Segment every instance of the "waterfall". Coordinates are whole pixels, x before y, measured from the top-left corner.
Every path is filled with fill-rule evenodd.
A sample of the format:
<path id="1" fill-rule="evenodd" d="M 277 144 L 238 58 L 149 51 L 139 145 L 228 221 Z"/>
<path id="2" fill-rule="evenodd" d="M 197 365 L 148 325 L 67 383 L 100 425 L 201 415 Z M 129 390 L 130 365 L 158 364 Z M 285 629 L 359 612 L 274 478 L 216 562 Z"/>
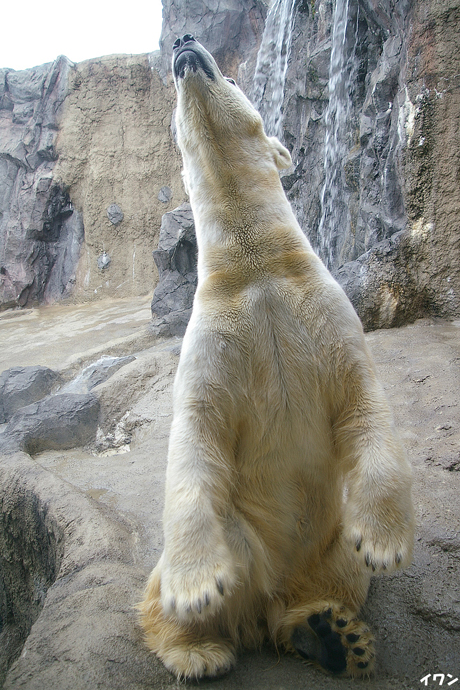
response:
<path id="1" fill-rule="evenodd" d="M 281 136 L 282 111 L 286 73 L 290 54 L 295 0 L 274 0 L 267 16 L 263 35 L 258 54 L 254 77 L 253 87 L 252 102 L 263 118 L 266 132 L 270 136 Z"/>
<path id="2" fill-rule="evenodd" d="M 350 218 L 347 194 L 345 190 L 344 167 L 346 156 L 353 145 L 352 141 L 353 135 L 351 119 L 352 104 L 351 93 L 356 79 L 358 66 L 355 53 L 357 42 L 357 30 L 351 51 L 347 39 L 348 0 L 336 0 L 333 17 L 332 40 L 328 86 L 329 100 L 325 115 L 325 128 L 324 167 L 325 173 L 324 184 L 321 194 L 321 215 L 318 232 L 318 253 L 330 269 L 338 258 L 339 235 L 349 226 Z"/>

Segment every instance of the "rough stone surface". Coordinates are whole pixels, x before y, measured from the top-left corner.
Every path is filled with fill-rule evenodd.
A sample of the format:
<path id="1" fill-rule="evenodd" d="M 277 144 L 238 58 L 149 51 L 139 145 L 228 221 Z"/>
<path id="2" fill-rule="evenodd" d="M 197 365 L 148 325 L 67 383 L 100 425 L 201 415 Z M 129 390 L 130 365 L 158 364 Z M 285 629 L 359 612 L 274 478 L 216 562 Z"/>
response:
<path id="1" fill-rule="evenodd" d="M 22 654 L 9 666 L 4 687 L 9 690 L 57 687 L 67 690 L 177 688 L 177 681 L 144 648 L 133 605 L 139 601 L 147 574 L 161 553 L 164 478 L 172 407 L 172 389 L 181 343 L 176 337 L 159 342 L 148 336 L 149 305 L 135 300 L 42 308 L 41 330 L 46 333 L 48 345 L 44 350 L 33 338 L 38 322 L 31 312 L 17 312 L 14 318 L 1 320 L 5 337 L 0 361 L 5 364 L 18 357 L 12 333 L 20 333 L 28 347 L 20 350 L 20 358 L 30 366 L 45 360 L 53 343 L 54 365 L 65 381 L 116 348 L 117 357 L 136 356 L 91 391 L 100 403 L 98 439 L 85 448 L 42 451 L 32 459 L 22 452 L 0 456 L 2 523 L 2 554 L 8 553 L 9 591 L 36 596 L 33 605 L 19 605 L 18 625 L 37 616 L 26 638 Z M 459 471 L 460 413 L 457 394 L 460 383 L 459 322 L 421 320 L 407 327 L 376 331 L 366 335 L 395 415 L 396 422 L 414 469 L 414 501 L 418 525 L 413 565 L 402 574 L 374 579 L 363 615 L 377 635 L 377 676 L 365 684 L 369 690 L 415 689 L 427 673 L 442 673 L 460 677 L 459 561 L 460 545 Z M 356 681 L 330 678 L 292 657 L 279 656 L 268 647 L 260 653 L 241 653 L 235 670 L 222 679 L 206 682 L 211 690 L 273 690 L 312 687 L 322 690 L 356 690 Z M 121 335 L 117 322 L 125 322 L 131 313 L 130 329 L 136 338 Z M 0 610 L 5 616 L 6 589 L 4 581 L 0 589 Z M 18 627 L 14 657 L 24 641 Z M 11 536 L 21 533 L 20 556 Z M 72 328 L 62 331 L 63 315 Z M 11 620 L 3 629 L 14 636 Z"/>
<path id="2" fill-rule="evenodd" d="M 7 422 L 18 409 L 37 401 L 48 395 L 59 380 L 59 374 L 48 367 L 40 366 L 31 366 L 29 367 L 14 367 L 5 371 L 0 374 L 0 424 Z"/>
<path id="3" fill-rule="evenodd" d="M 304 232 L 348 290 L 367 328 L 406 322 L 425 314 L 452 316 L 460 314 L 459 208 L 458 157 L 460 48 L 458 26 L 460 12 L 458 0 L 397 1 L 349 0 L 345 35 L 343 79 L 348 79 L 346 116 L 341 127 L 341 158 L 328 166 L 337 172 L 337 190 L 325 189 L 326 118 L 332 96 L 329 91 L 334 9 L 339 2 L 296 0 L 294 8 L 292 42 L 285 83 L 281 137 L 291 151 L 294 166 L 283 174 L 283 184 Z M 165 0 L 161 50 L 145 56 L 113 56 L 73 65 L 63 57 L 53 63 L 21 72 L 0 69 L 0 306 L 6 307 L 60 299 L 86 300 L 108 295 L 137 295 L 152 291 L 159 277 L 150 253 L 157 245 L 161 216 L 186 199 L 179 176 L 180 158 L 170 126 L 175 100 L 170 71 L 171 47 L 176 37 L 190 31 L 214 54 L 223 72 L 236 79 L 250 98 L 253 92 L 253 77 L 270 2 L 262 1 Z M 123 221 L 112 224 L 105 211 L 113 203 L 123 209 Z M 380 274 L 377 258 L 387 240 L 391 245 Z M 358 265 L 370 281 L 350 284 Z M 389 279 L 392 256 L 397 278 Z M 100 267 L 104 252 L 112 260 Z M 333 212 L 324 210 L 333 196 Z"/>
<path id="4" fill-rule="evenodd" d="M 47 397 L 40 401 L 21 408 L 12 416 L 7 425 L 2 438 L 4 449 L 18 448 L 30 454 L 34 454 L 47 449 L 65 449 L 87 444 L 95 440 L 98 423 L 99 403 L 97 398 L 89 394 L 61 394 Z"/>
<path id="5" fill-rule="evenodd" d="M 120 297 L 151 293 L 159 277 L 151 253 L 157 247 L 162 214 L 173 208 L 171 200 L 166 204 L 158 199 L 159 190 L 167 185 L 178 203 L 185 199 L 180 173 L 180 160 L 169 128 L 175 100 L 172 86 L 163 83 L 157 71 L 152 69 L 147 55 L 132 56 L 111 56 L 80 63 L 72 67 L 69 76 L 69 92 L 64 105 L 56 148 L 59 157 L 52 176 L 69 191 L 74 206 L 83 216 L 85 238 L 76 272 L 73 300 L 85 300 L 109 296 Z M 113 225 L 107 215 L 107 208 L 115 203 L 123 210 L 123 221 Z M 105 252 L 111 259 L 111 263 L 105 267 L 102 274 L 97 259 Z"/>
<path id="6" fill-rule="evenodd" d="M 47 591 L 55 580 L 61 563 L 63 542 L 63 530 L 58 526 L 36 494 L 19 482 L 3 485 L 0 500 L 0 684 L 2 684 L 8 669 L 19 654 L 33 624 L 37 619 L 44 604 Z"/>
<path id="7" fill-rule="evenodd" d="M 261 0 L 222 0 L 218 3 L 214 0 L 196 0 L 192 2 L 184 2 L 180 0 L 163 0 L 163 25 L 160 40 L 161 56 L 157 63 L 160 73 L 164 79 L 170 78 L 170 71 L 172 48 L 175 38 L 191 32 L 213 55 L 225 75 L 237 79 L 239 65 L 249 60 L 248 71 L 254 70 L 257 49 L 263 32 L 268 3 Z"/>
<path id="8" fill-rule="evenodd" d="M 53 302 L 61 299 L 88 300 L 107 294 L 124 295 L 145 294 L 152 291 L 157 280 L 157 273 L 151 254 L 157 242 L 161 218 L 173 195 L 179 204 L 185 197 L 179 173 L 180 161 L 169 130 L 174 100 L 173 87 L 163 83 L 156 70 L 152 70 L 147 55 L 134 56 L 112 56 L 75 65 L 63 57 L 50 64 L 19 72 L 7 69 L 0 70 L 0 308 Z M 111 264 L 105 264 L 102 277 L 99 258 L 104 251 L 111 257 Z M 161 192 L 165 188 L 170 190 L 169 199 Z"/>
<path id="9" fill-rule="evenodd" d="M 155 335 L 168 336 L 179 336 L 183 335 L 191 314 L 193 299 L 197 283 L 197 246 L 193 216 L 190 204 L 186 203 L 163 216 L 158 249 L 152 253 L 159 272 L 159 281 L 154 293 L 151 306 L 153 318 L 151 329 Z"/>
<path id="10" fill-rule="evenodd" d="M 346 37 L 346 69 L 352 73 L 349 92 L 351 106 L 343 139 L 346 154 L 335 164 L 341 169 L 339 191 L 335 204 L 335 226 L 329 227 L 327 217 L 321 227 L 324 173 L 325 120 L 329 99 L 328 83 L 331 48 L 332 7 L 327 3 L 299 3 L 295 17 L 292 48 L 286 83 L 284 103 L 283 138 L 292 153 L 294 165 L 283 177 L 284 187 L 305 232 L 340 281 L 346 275 L 344 285 L 367 329 L 408 323 L 423 314 L 459 315 L 460 280 L 457 270 L 459 220 L 454 209 L 459 207 L 459 187 L 454 181 L 459 153 L 458 124 L 458 75 L 460 71 L 459 35 L 456 29 L 460 10 L 458 3 L 434 0 L 412 3 L 402 0 L 396 3 L 365 1 L 349 3 Z M 379 270 L 384 240 L 390 241 L 391 252 L 384 250 L 385 259 Z M 319 231 L 328 234 L 327 248 Z M 358 266 L 357 282 L 352 282 Z M 391 261 L 395 272 L 391 278 Z"/>
<path id="11" fill-rule="evenodd" d="M 89 393 L 94 387 L 103 383 L 122 367 L 135 360 L 133 355 L 121 357 L 104 355 L 93 363 L 84 368 L 74 379 L 63 386 L 59 392 L 62 394 L 80 394 Z"/>
<path id="12" fill-rule="evenodd" d="M 113 225 L 116 225 L 123 221 L 124 215 L 122 209 L 116 204 L 111 204 L 107 209 L 107 216 L 109 220 Z"/>
<path id="13" fill-rule="evenodd" d="M 111 259 L 109 255 L 105 252 L 103 252 L 97 259 L 97 267 L 101 270 L 103 270 L 108 269 L 111 263 Z"/>
<path id="14" fill-rule="evenodd" d="M 62 56 L 52 63 L 24 71 L 0 70 L 0 308 L 54 301 L 71 294 L 75 281 L 75 272 L 83 239 L 82 215 L 74 211 L 67 189 L 53 181 L 53 171 L 57 157 L 56 144 L 58 125 L 68 88 L 68 79 L 71 63 Z"/>
<path id="15" fill-rule="evenodd" d="M 135 537 L 123 518 L 57 476 L 43 469 L 24 454 L 18 453 L 2 459 L 1 470 L 3 525 L 6 521 L 7 529 L 3 534 L 11 549 L 11 537 L 20 530 L 23 538 L 14 545 L 12 564 L 13 586 L 11 590 L 15 596 L 28 595 L 27 584 L 34 582 L 34 596 L 46 595 L 43 610 L 32 626 L 21 655 L 9 669 L 3 687 L 9 689 L 26 688 L 30 690 L 57 687 L 67 690 L 111 689 L 138 690 L 149 686 L 168 687 L 170 682 L 167 672 L 159 667 L 143 647 L 133 607 L 144 580 L 144 572 L 135 561 Z M 45 544 L 48 548 L 44 559 L 49 559 L 44 568 L 37 560 L 37 549 Z M 33 620 L 33 615 L 25 610 L 29 602 L 25 599 L 19 603 L 19 611 Z M 14 572 L 15 561 L 24 558 L 23 573 Z M 21 545 L 25 553 L 15 551 Z"/>
<path id="16" fill-rule="evenodd" d="M 172 197 L 172 191 L 169 187 L 165 186 L 160 189 L 160 191 L 158 194 L 158 199 L 163 203 L 168 203 Z"/>

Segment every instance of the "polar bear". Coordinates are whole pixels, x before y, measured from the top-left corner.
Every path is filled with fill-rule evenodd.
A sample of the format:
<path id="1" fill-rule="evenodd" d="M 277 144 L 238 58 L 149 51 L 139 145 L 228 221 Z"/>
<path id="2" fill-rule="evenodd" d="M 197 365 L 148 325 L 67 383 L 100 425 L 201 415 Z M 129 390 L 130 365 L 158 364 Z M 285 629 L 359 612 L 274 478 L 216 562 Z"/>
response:
<path id="1" fill-rule="evenodd" d="M 357 677 L 371 674 L 374 664 L 374 637 L 357 615 L 366 597 L 371 575 L 404 567 L 410 562 L 413 538 L 410 467 L 403 452 L 357 316 L 348 299 L 312 249 L 296 221 L 281 184 L 278 171 L 291 165 L 290 154 L 278 140 L 264 133 L 261 117 L 233 81 L 223 77 L 211 55 L 189 34 L 176 41 L 173 52 L 173 74 L 178 96 L 176 118 L 178 142 L 183 156 L 184 178 L 193 209 L 199 250 L 198 283 L 191 319 L 185 335 L 174 387 L 174 411 L 169 444 L 164 513 L 164 550 L 150 577 L 140 610 L 147 643 L 172 673 L 183 679 L 218 676 L 232 668 L 239 647 L 256 647 L 267 639 L 332 673 Z"/>

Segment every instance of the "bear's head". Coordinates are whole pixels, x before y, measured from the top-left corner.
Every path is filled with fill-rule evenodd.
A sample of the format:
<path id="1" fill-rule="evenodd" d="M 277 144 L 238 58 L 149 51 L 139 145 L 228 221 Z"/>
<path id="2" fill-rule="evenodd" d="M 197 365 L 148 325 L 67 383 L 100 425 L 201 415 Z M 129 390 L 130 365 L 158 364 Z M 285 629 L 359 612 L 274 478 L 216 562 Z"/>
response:
<path id="1" fill-rule="evenodd" d="M 185 169 L 184 181 L 188 188 L 208 170 L 210 178 L 218 175 L 220 180 L 225 170 L 231 171 L 241 178 L 239 171 L 246 170 L 244 177 L 247 181 L 247 173 L 257 171 L 257 177 L 264 173 L 270 175 L 290 166 L 292 162 L 288 150 L 274 137 L 267 137 L 263 128 L 262 118 L 234 81 L 223 76 L 211 54 L 189 33 L 175 42 L 173 50 L 172 71 L 178 96 L 178 104 L 176 114 L 177 140 L 183 156 Z"/>

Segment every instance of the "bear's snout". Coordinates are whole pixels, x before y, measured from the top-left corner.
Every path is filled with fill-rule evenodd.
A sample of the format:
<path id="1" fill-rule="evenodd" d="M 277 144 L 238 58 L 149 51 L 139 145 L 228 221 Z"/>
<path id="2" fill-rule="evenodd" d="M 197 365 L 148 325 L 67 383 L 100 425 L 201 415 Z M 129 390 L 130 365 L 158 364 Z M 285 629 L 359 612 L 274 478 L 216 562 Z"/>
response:
<path id="1" fill-rule="evenodd" d="M 172 62 L 173 74 L 176 80 L 184 78 L 188 70 L 195 73 L 201 68 L 204 73 L 210 80 L 214 81 L 215 77 L 212 62 L 212 57 L 191 34 L 186 34 L 182 37 L 175 40 L 173 47 L 173 60 Z"/>

